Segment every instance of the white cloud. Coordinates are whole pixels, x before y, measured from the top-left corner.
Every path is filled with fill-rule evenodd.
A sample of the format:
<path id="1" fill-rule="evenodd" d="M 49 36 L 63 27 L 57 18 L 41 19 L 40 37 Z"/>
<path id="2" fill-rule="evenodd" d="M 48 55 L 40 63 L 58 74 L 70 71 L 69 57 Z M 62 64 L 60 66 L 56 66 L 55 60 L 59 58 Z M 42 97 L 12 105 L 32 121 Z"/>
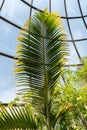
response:
<path id="1" fill-rule="evenodd" d="M 0 94 L 0 101 L 4 102 L 2 103 L 7 103 L 13 100 L 16 96 L 15 91 L 12 89 L 9 90 L 1 93 Z"/>

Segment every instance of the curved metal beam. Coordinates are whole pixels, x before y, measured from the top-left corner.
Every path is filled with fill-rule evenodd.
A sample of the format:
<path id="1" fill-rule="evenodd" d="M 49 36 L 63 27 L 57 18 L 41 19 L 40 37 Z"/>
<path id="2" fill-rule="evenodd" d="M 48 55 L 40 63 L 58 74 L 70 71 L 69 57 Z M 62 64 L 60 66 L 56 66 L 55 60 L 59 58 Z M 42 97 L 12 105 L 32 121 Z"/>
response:
<path id="1" fill-rule="evenodd" d="M 4 21 L 13 26 L 19 29 L 21 29 L 23 28 L 14 23 L 5 18 L 1 16 L 0 15 L 0 19 Z"/>
<path id="2" fill-rule="evenodd" d="M 28 3 L 24 0 L 19 0 L 21 1 L 26 4 L 26 5 L 31 7 L 31 8 L 41 12 L 43 12 L 43 10 L 41 10 L 32 5 Z M 78 19 L 83 17 L 81 16 L 77 16 L 71 17 L 61 16 L 62 19 Z M 87 17 L 87 15 L 83 15 L 84 18 Z M 51 0 L 49 5 L 50 7 L 51 2 Z M 51 12 L 51 7 L 50 10 Z"/>
<path id="3" fill-rule="evenodd" d="M 0 52 L 0 55 L 5 57 L 17 60 L 18 58 L 15 57 L 7 54 L 5 53 Z"/>
<path id="4" fill-rule="evenodd" d="M 15 57 L 7 54 L 5 53 L 0 52 L 0 55 L 14 60 L 18 60 L 19 59 Z M 80 63 L 82 64 L 68 64 L 64 66 L 66 67 L 71 67 L 82 66 L 84 64 Z"/>
<path id="5" fill-rule="evenodd" d="M 0 10 L 0 12 L 4 4 L 5 0 L 3 0 L 1 5 Z"/>
<path id="6" fill-rule="evenodd" d="M 67 23 L 70 34 L 72 41 L 73 45 L 78 56 L 81 62 L 81 64 L 82 62 L 83 64 L 82 59 L 77 48 L 75 43 L 73 37 L 70 25 L 69 20 L 67 19 Z M 67 8 L 66 4 L 66 0 L 64 0 L 64 6 L 65 4 L 64 8 L 65 6 L 65 11 L 66 17 L 68 17 Z"/>
<path id="7" fill-rule="evenodd" d="M 18 29 L 22 29 L 22 27 L 21 27 L 16 24 L 15 24 L 12 22 L 1 16 L 0 15 L 1 21 L 2 19 L 5 23 L 6 22 L 11 25 L 17 28 Z M 71 42 L 75 41 L 73 42 L 86 41 L 87 39 L 87 38 L 83 38 L 81 39 L 75 39 L 71 40 L 73 39 L 65 40 L 67 42 Z"/>
<path id="8" fill-rule="evenodd" d="M 80 1 L 78 0 L 78 5 L 80 12 L 83 22 L 87 30 L 87 25 L 84 18 L 81 6 Z"/>

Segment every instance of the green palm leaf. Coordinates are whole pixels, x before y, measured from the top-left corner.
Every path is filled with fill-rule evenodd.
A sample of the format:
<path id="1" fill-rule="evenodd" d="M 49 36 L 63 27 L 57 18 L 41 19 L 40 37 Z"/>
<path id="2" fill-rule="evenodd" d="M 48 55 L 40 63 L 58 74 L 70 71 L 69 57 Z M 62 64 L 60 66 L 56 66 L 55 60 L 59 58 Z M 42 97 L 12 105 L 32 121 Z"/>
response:
<path id="1" fill-rule="evenodd" d="M 38 123 L 39 117 L 35 112 L 30 109 L 23 106 L 19 107 L 17 106 L 13 107 L 15 106 L 11 107 L 2 107 L 1 105 L 0 110 L 0 130 L 6 130 L 21 129 L 30 129 L 34 130 L 38 128 L 37 121 Z M 38 124 L 40 124 L 39 122 Z"/>
<path id="2" fill-rule="evenodd" d="M 17 93 L 23 97 L 24 101 L 31 102 L 36 109 L 36 111 L 45 116 L 47 123 L 47 125 L 49 125 L 50 119 L 51 97 L 52 99 L 51 95 L 55 88 L 57 84 L 58 80 L 61 75 L 63 71 L 66 59 L 64 58 L 67 53 L 67 45 L 64 41 L 64 40 L 66 36 L 63 32 L 63 27 L 62 29 L 60 17 L 56 17 L 56 15 L 52 13 L 49 13 L 45 10 L 43 13 L 39 12 L 36 13 L 25 25 L 23 29 L 24 30 L 21 34 L 21 37 L 17 38 L 22 42 L 16 47 L 18 48 L 17 53 L 18 60 L 15 65 L 16 68 L 15 71 L 14 70 L 17 87 Z"/>
<path id="3" fill-rule="evenodd" d="M 52 97 L 53 99 L 53 94 L 58 83 L 59 77 L 62 76 L 66 60 L 65 56 L 68 54 L 67 51 L 67 45 L 64 40 L 65 40 L 66 36 L 62 27 L 60 16 L 58 16 L 54 13 L 48 13 L 46 9 L 43 13 L 39 12 L 35 13 L 35 14 L 32 18 L 28 20 L 23 28 L 19 38 L 18 38 L 21 43 L 17 45 L 17 57 L 18 59 L 15 64 L 15 68 L 14 72 L 16 84 L 16 90 L 17 94 L 21 97 L 22 101 L 26 103 L 30 103 L 34 111 L 30 111 L 30 108 L 26 109 L 26 107 L 22 107 L 2 108 L 0 110 L 0 127 L 2 130 L 5 129 L 29 129 L 35 129 L 38 127 L 37 124 L 39 117 L 41 118 L 41 124 L 38 124 L 47 127 L 48 130 L 51 130 L 51 126 L 52 127 L 56 126 L 53 123 L 53 118 L 57 118 L 62 112 L 56 113 L 59 115 L 54 115 L 51 110 L 53 102 Z"/>

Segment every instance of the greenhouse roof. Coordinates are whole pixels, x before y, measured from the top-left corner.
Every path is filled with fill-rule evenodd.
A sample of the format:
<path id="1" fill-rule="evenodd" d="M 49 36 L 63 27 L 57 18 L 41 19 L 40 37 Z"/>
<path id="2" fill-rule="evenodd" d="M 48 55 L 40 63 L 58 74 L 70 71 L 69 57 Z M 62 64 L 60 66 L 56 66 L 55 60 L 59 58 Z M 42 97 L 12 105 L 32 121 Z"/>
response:
<path id="1" fill-rule="evenodd" d="M 69 46 L 70 54 L 68 57 L 68 63 L 65 65 L 69 67 L 74 67 L 83 65 L 82 58 L 87 56 L 87 0 L 41 0 L 0 0 L 0 69 L 0 101 L 7 102 L 11 101 L 15 97 L 16 97 L 14 90 L 14 84 L 12 76 L 14 65 L 13 67 L 15 56 L 16 46 L 18 43 L 17 38 L 19 35 L 20 30 L 23 26 L 27 19 L 31 17 L 36 11 L 40 11 L 43 12 L 45 8 L 48 8 L 49 11 L 58 12 L 61 16 L 62 22 L 63 20 L 63 25 L 65 29 L 66 35 L 67 33 L 67 38 L 66 42 L 67 42 Z"/>

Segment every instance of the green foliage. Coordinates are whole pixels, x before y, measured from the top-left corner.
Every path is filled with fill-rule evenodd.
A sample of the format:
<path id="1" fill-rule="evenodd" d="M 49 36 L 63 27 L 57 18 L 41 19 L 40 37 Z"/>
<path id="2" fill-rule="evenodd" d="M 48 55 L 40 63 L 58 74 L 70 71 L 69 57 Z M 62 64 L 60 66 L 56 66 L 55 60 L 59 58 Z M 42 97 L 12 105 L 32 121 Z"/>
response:
<path id="1" fill-rule="evenodd" d="M 87 58 L 84 58 L 84 65 L 82 67 L 78 68 L 78 69 L 77 73 L 80 78 L 81 76 L 81 78 L 84 82 L 85 83 L 86 82 L 87 84 Z"/>
<path id="2" fill-rule="evenodd" d="M 71 115 L 70 120 L 72 121 L 72 119 L 75 123 L 74 122 L 75 126 L 75 130 L 77 128 L 80 130 L 80 129 L 82 130 L 86 130 L 87 128 L 87 83 L 86 79 L 87 75 L 86 76 L 87 71 L 86 73 L 87 69 L 87 60 L 83 60 L 85 61 L 83 66 L 78 68 L 78 69 L 74 71 L 75 70 L 66 70 L 68 71 L 64 74 L 65 82 L 66 80 L 65 87 L 62 87 L 58 88 L 62 93 L 62 97 L 60 102 L 68 103 L 69 102 L 73 104 L 75 108 L 74 110 L 73 108 L 73 110 L 70 115 Z M 59 96 L 60 97 L 61 97 L 59 93 L 58 92 Z M 66 120 L 67 119 L 65 119 L 64 124 Z M 72 124 L 74 123 L 70 123 Z"/>
<path id="3" fill-rule="evenodd" d="M 84 88 L 78 88 L 80 89 L 75 88 L 72 86 L 62 86 L 64 87 L 60 86 L 62 87 L 58 87 L 55 92 L 55 99 L 54 104 L 55 104 L 53 109 L 56 113 L 58 109 L 58 111 L 59 111 L 62 105 L 67 109 L 64 109 L 64 113 L 65 112 L 64 114 L 62 110 L 62 114 L 60 115 L 63 115 L 59 118 L 58 119 L 58 123 L 60 126 L 60 130 L 64 128 L 65 126 L 66 130 L 76 127 L 74 128 L 78 128 L 78 130 L 85 130 L 87 127 L 87 86 L 82 87 Z"/>
<path id="4" fill-rule="evenodd" d="M 34 110 L 33 112 L 31 108 L 30 110 L 30 106 L 27 110 L 27 108 L 23 106 L 19 107 L 6 107 L 6 108 L 1 106 L 0 109 L 0 130 L 6 130 L 19 129 L 17 128 L 22 129 L 27 129 L 29 128 L 34 130 L 37 129 L 37 122 L 38 118 L 39 118 L 37 114 L 35 115 L 33 114 Z M 38 123 L 39 125 L 39 122 Z"/>

